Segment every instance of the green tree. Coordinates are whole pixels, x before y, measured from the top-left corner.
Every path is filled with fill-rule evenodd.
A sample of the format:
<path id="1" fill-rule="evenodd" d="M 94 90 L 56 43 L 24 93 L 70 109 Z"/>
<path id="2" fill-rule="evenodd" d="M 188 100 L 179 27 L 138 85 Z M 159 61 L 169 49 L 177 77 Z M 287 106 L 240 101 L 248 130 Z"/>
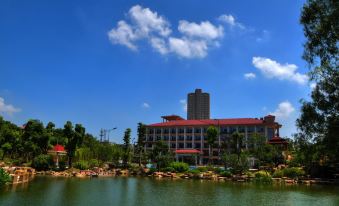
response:
<path id="1" fill-rule="evenodd" d="M 238 155 L 238 160 L 240 157 L 240 153 L 241 155 L 244 139 L 244 135 L 237 132 L 236 132 L 234 133 L 233 133 L 231 137 L 232 137 L 232 148 L 234 152 L 234 153 Z"/>
<path id="2" fill-rule="evenodd" d="M 131 133 L 131 129 L 129 128 L 127 129 L 126 129 L 124 134 L 123 141 L 124 142 L 123 145 L 124 152 L 123 159 L 123 166 L 126 167 L 128 166 L 128 164 L 130 157 L 130 151 L 131 143 L 130 145 L 131 136 L 130 138 Z"/>
<path id="3" fill-rule="evenodd" d="M 157 141 L 150 155 L 152 162 L 156 163 L 158 171 L 160 171 L 161 168 L 164 168 L 168 166 L 173 160 L 173 155 L 169 149 L 168 145 L 164 142 L 161 140 L 162 141 Z"/>
<path id="4" fill-rule="evenodd" d="M 309 169 L 323 165 L 331 166 L 339 162 L 339 140 L 338 136 L 339 132 L 339 82 L 338 47 L 339 27 L 337 22 L 339 18 L 339 5 L 338 1 L 330 0 L 308 0 L 304 5 L 301 16 L 300 21 L 303 26 L 306 39 L 303 57 L 309 65 L 311 79 L 316 81 L 316 87 L 312 92 L 310 101 L 302 100 L 301 114 L 297 121 L 297 126 L 300 132 L 295 136 L 298 144 L 298 153 L 300 161 L 305 161 Z"/>
<path id="5" fill-rule="evenodd" d="M 146 136 L 146 128 L 144 124 L 140 122 L 139 121 L 138 126 L 137 132 L 138 137 L 137 141 L 136 150 L 138 154 L 138 158 L 139 168 L 141 165 L 142 161 L 142 157 L 144 153 L 145 140 Z"/>
<path id="6" fill-rule="evenodd" d="M 75 155 L 76 148 L 82 144 L 83 139 L 85 135 L 85 128 L 80 124 L 76 124 L 74 130 L 72 123 L 69 121 L 68 120 L 64 126 L 64 130 L 63 131 L 64 135 L 67 139 L 67 143 L 65 149 L 66 147 L 68 158 L 68 163 L 69 167 L 72 167 L 72 163 L 74 155 Z"/>
<path id="7" fill-rule="evenodd" d="M 216 142 L 219 132 L 219 131 L 216 127 L 212 126 L 209 126 L 207 130 L 207 142 L 209 146 L 209 164 L 211 164 L 212 157 L 212 153 L 214 145 L 215 145 L 215 140 Z"/>

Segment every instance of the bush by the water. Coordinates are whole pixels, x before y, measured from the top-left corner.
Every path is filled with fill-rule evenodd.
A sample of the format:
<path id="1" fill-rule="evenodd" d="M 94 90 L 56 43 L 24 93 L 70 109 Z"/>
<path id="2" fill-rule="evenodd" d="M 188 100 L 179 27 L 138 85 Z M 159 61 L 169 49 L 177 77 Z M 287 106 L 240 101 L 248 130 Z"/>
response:
<path id="1" fill-rule="evenodd" d="M 189 170 L 188 173 L 195 175 L 199 175 L 201 172 L 197 169 L 191 169 L 193 170 Z"/>
<path id="2" fill-rule="evenodd" d="M 304 175 L 305 174 L 304 170 L 303 170 L 300 168 L 294 167 L 290 167 L 292 168 L 287 168 L 283 169 L 283 172 L 284 176 L 291 178 L 296 178 Z"/>
<path id="3" fill-rule="evenodd" d="M 279 170 L 277 170 L 273 173 L 272 177 L 276 178 L 280 178 L 283 177 L 284 174 L 283 171 L 278 169 Z"/>
<path id="4" fill-rule="evenodd" d="M 208 168 L 206 167 L 198 167 L 197 169 L 201 172 L 207 172 L 208 170 Z"/>
<path id="5" fill-rule="evenodd" d="M 189 170 L 189 165 L 187 163 L 181 162 L 173 162 L 168 166 L 171 167 L 177 172 L 185 172 Z"/>
<path id="6" fill-rule="evenodd" d="M 53 161 L 50 155 L 45 155 L 41 154 L 43 155 L 39 155 L 33 159 L 32 163 L 32 167 L 39 171 L 44 170 L 49 170 L 53 165 Z"/>
<path id="7" fill-rule="evenodd" d="M 0 168 L 0 187 L 6 184 L 6 183 L 11 181 L 11 178 L 9 174 L 2 168 Z"/>
<path id="8" fill-rule="evenodd" d="M 269 184 L 273 182 L 271 176 L 268 172 L 264 171 L 259 171 L 255 173 L 255 175 L 254 182 L 259 183 Z"/>
<path id="9" fill-rule="evenodd" d="M 74 164 L 74 167 L 78 169 L 83 170 L 89 169 L 89 165 L 87 161 L 82 160 L 77 162 Z"/>
<path id="10" fill-rule="evenodd" d="M 231 172 L 226 170 L 226 171 L 219 172 L 221 173 L 219 174 L 223 177 L 232 177 L 232 173 Z"/>
<path id="11" fill-rule="evenodd" d="M 172 167 L 167 167 L 165 168 L 164 168 L 160 171 L 165 172 L 175 172 L 175 169 Z"/>
<path id="12" fill-rule="evenodd" d="M 88 163 L 90 168 L 99 167 L 100 166 L 100 162 L 96 159 L 91 159 L 91 161 L 90 159 Z"/>

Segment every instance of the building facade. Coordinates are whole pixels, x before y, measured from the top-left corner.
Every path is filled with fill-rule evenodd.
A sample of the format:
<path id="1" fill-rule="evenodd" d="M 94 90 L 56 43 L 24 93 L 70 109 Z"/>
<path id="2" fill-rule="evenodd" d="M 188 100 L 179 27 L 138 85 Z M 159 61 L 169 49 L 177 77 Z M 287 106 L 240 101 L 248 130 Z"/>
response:
<path id="1" fill-rule="evenodd" d="M 196 89 L 194 93 L 189 93 L 187 99 L 187 119 L 190 120 L 210 119 L 210 95 L 207 93 L 203 93 L 201 89 Z"/>
<path id="2" fill-rule="evenodd" d="M 249 148 L 248 141 L 255 133 L 265 136 L 267 141 L 268 141 L 274 137 L 279 136 L 279 128 L 282 126 L 275 121 L 275 117 L 271 115 L 266 116 L 263 118 L 247 118 L 225 119 L 186 120 L 176 115 L 169 116 L 163 116 L 164 122 L 152 124 L 146 126 L 146 133 L 145 150 L 152 150 L 156 142 L 161 140 L 168 144 L 169 149 L 176 153 L 179 151 L 182 153 L 189 153 L 191 150 L 193 154 L 199 152 L 198 157 L 195 157 L 195 161 L 200 165 L 207 164 L 209 157 L 209 146 L 207 143 L 207 136 L 206 132 L 208 127 L 213 125 L 219 129 L 219 134 L 212 151 L 212 158 L 214 163 L 217 164 L 221 162 L 221 156 L 225 149 L 225 145 L 229 145 L 232 133 L 237 132 L 243 134 L 246 142 L 243 146 L 245 148 Z"/>

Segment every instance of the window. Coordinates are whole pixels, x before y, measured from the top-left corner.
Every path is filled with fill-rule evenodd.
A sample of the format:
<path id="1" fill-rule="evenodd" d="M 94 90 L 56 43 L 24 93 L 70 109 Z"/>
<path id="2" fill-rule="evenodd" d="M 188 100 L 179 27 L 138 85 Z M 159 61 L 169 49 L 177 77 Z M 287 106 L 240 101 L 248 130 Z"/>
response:
<path id="1" fill-rule="evenodd" d="M 186 136 L 186 140 L 191 141 L 192 141 L 192 136 Z"/>
<path id="2" fill-rule="evenodd" d="M 180 141 L 184 141 L 184 136 L 179 136 L 178 140 Z"/>
<path id="3" fill-rule="evenodd" d="M 187 133 L 191 134 L 193 131 L 191 128 L 187 128 L 186 130 L 186 134 Z"/>
<path id="4" fill-rule="evenodd" d="M 172 143 L 171 146 L 171 148 L 176 148 L 176 144 L 174 143 Z"/>
<path id="5" fill-rule="evenodd" d="M 153 141 L 153 136 L 149 136 L 148 139 L 148 141 Z"/>
<path id="6" fill-rule="evenodd" d="M 236 132 L 237 128 L 235 127 L 230 127 L 229 130 L 230 135 L 231 134 L 235 132 Z"/>
<path id="7" fill-rule="evenodd" d="M 182 128 L 180 128 L 178 132 L 180 133 L 184 133 L 184 129 Z"/>
<path id="8" fill-rule="evenodd" d="M 179 143 L 178 146 L 180 148 L 184 148 L 184 143 Z"/>
<path id="9" fill-rule="evenodd" d="M 149 134 L 153 134 L 154 132 L 154 130 L 153 129 L 149 129 Z"/>
<path id="10" fill-rule="evenodd" d="M 192 143 L 186 143 L 186 148 L 192 148 Z"/>
<path id="11" fill-rule="evenodd" d="M 156 139 L 157 141 L 161 140 L 161 136 L 157 136 Z"/>
<path id="12" fill-rule="evenodd" d="M 245 131 L 245 127 L 244 126 L 240 126 L 238 129 L 239 134 L 240 133 L 244 133 Z"/>
<path id="13" fill-rule="evenodd" d="M 200 149 L 201 148 L 201 144 L 199 143 L 195 143 L 195 147 L 196 149 Z"/>
<path id="14" fill-rule="evenodd" d="M 249 126 L 248 128 L 247 126 L 247 132 L 249 133 L 253 133 L 254 131 L 254 127 L 253 126 Z"/>
<path id="15" fill-rule="evenodd" d="M 221 129 L 221 133 L 226 134 L 228 133 L 228 128 L 226 127 L 222 127 Z"/>
<path id="16" fill-rule="evenodd" d="M 257 127 L 257 132 L 261 133 L 264 132 L 264 127 L 260 126 Z"/>
<path id="17" fill-rule="evenodd" d="M 201 129 L 200 128 L 196 128 L 195 131 L 195 133 L 201 133 Z"/>
<path id="18" fill-rule="evenodd" d="M 171 141 L 176 141 L 176 136 L 171 136 Z"/>
<path id="19" fill-rule="evenodd" d="M 156 134 L 161 134 L 161 129 L 157 129 L 156 132 Z"/>
<path id="20" fill-rule="evenodd" d="M 272 128 L 268 128 L 267 131 L 267 135 L 268 139 L 272 139 L 274 135 L 274 129 Z"/>
<path id="21" fill-rule="evenodd" d="M 201 140 L 201 136 L 195 136 L 195 138 L 193 138 L 197 141 L 200 141 Z"/>
<path id="22" fill-rule="evenodd" d="M 152 143 L 147 143 L 146 146 L 147 148 L 151 148 L 152 147 Z"/>
<path id="23" fill-rule="evenodd" d="M 172 134 L 175 134 L 176 133 L 176 129 L 174 128 L 172 128 L 171 131 Z"/>
<path id="24" fill-rule="evenodd" d="M 169 137 L 168 136 L 164 136 L 164 139 L 162 140 L 167 141 L 169 140 Z"/>
<path id="25" fill-rule="evenodd" d="M 169 132 L 169 130 L 168 129 L 164 129 L 164 134 L 168 134 Z"/>
<path id="26" fill-rule="evenodd" d="M 207 140 L 207 136 L 205 136 L 203 137 L 205 141 Z"/>

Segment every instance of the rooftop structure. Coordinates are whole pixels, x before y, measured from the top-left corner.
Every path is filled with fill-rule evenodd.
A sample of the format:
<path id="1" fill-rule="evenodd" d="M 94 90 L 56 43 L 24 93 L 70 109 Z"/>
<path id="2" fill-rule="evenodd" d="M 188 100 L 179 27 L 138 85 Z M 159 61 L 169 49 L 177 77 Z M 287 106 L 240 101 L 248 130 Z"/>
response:
<path id="1" fill-rule="evenodd" d="M 203 93 L 201 89 L 196 89 L 194 93 L 189 93 L 187 99 L 187 119 L 190 120 L 209 119 L 210 117 L 210 97 L 208 93 Z"/>

